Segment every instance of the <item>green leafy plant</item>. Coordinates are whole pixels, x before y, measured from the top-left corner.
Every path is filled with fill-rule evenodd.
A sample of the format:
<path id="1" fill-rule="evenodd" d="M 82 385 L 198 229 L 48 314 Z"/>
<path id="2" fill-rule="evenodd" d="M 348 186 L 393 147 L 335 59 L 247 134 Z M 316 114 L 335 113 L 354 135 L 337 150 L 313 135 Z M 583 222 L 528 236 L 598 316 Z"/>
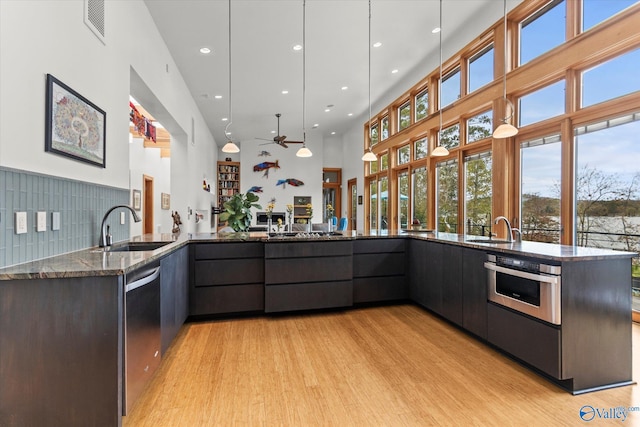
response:
<path id="1" fill-rule="evenodd" d="M 223 204 L 225 211 L 219 215 L 219 222 L 227 222 L 230 227 L 237 232 L 245 232 L 249 229 L 252 219 L 251 207 L 261 209 L 261 205 L 255 203 L 259 200 L 258 196 L 251 192 L 244 193 L 238 193 L 232 196 L 228 201 Z"/>

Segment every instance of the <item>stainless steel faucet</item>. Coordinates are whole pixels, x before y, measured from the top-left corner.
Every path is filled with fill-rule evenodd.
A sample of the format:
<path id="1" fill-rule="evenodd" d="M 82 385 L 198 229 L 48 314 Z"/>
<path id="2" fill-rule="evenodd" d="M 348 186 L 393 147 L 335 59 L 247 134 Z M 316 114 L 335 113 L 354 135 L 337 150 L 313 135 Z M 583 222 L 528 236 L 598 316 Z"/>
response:
<path id="1" fill-rule="evenodd" d="M 513 233 L 514 229 L 512 228 L 510 223 L 508 219 L 504 216 L 500 216 L 496 218 L 495 217 L 494 224 L 498 224 L 500 220 L 504 220 L 506 224 L 508 230 L 507 237 L 507 242 L 513 242 Z M 519 229 L 515 229 L 518 231 L 518 236 L 517 241 L 520 242 L 521 238 L 520 239 L 521 234 Z"/>
<path id="2" fill-rule="evenodd" d="M 135 222 L 140 222 L 141 220 L 134 210 L 129 206 L 125 205 L 116 205 L 108 210 L 105 214 L 102 221 L 101 228 L 101 232 L 99 240 L 99 247 L 106 247 L 111 245 L 111 241 L 107 238 L 108 234 L 106 228 L 106 222 L 107 218 L 112 211 L 119 208 L 124 208 L 128 209 L 131 213 Z"/>

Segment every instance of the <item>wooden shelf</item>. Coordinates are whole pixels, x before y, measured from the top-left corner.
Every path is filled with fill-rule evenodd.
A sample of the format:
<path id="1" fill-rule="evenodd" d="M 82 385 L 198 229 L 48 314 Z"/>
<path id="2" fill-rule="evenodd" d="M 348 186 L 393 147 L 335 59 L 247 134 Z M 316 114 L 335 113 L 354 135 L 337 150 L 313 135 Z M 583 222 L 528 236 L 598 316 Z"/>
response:
<path id="1" fill-rule="evenodd" d="M 217 164 L 217 187 L 218 207 L 223 208 L 223 204 L 234 195 L 240 192 L 240 162 L 233 162 L 219 161 Z"/>

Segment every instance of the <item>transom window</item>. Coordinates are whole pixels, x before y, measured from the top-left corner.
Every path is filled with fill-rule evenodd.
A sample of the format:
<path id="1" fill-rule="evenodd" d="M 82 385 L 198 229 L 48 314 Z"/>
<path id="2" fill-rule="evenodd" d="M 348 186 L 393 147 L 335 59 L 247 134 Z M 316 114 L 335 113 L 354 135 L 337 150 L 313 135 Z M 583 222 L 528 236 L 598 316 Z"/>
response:
<path id="1" fill-rule="evenodd" d="M 583 12 L 582 23 L 582 30 L 585 31 L 605 20 L 617 13 L 629 7 L 637 2 L 637 0 L 582 0 L 582 8 Z"/>
<path id="2" fill-rule="evenodd" d="M 492 134 L 493 129 L 492 118 L 492 111 L 490 110 L 467 119 L 467 143 L 471 143 L 477 141 L 490 137 Z"/>
<path id="3" fill-rule="evenodd" d="M 397 150 L 397 162 L 399 165 L 407 163 L 411 162 L 410 161 L 411 148 L 409 144 L 407 144 Z"/>
<path id="4" fill-rule="evenodd" d="M 376 123 L 371 126 L 371 131 L 370 136 L 371 146 L 376 145 L 379 141 L 379 133 L 378 124 Z"/>
<path id="5" fill-rule="evenodd" d="M 382 129 L 381 140 L 386 140 L 389 136 L 389 120 L 388 116 L 384 116 L 386 117 L 382 118 L 381 123 Z"/>
<path id="6" fill-rule="evenodd" d="M 411 103 L 408 101 L 402 105 L 398 110 L 398 130 L 402 130 L 408 127 L 411 123 Z"/>
<path id="7" fill-rule="evenodd" d="M 414 142 L 414 159 L 416 160 L 421 159 L 427 157 L 428 153 L 428 143 L 427 138 L 423 138 Z"/>
<path id="8" fill-rule="evenodd" d="M 415 120 L 418 121 L 428 116 L 428 104 L 429 98 L 427 90 L 424 90 L 417 95 L 416 94 L 415 101 Z"/>
<path id="9" fill-rule="evenodd" d="M 487 84 L 494 80 L 494 52 L 493 45 L 491 44 L 470 58 L 468 62 L 468 92 L 470 93 Z"/>
<path id="10" fill-rule="evenodd" d="M 520 65 L 524 64 L 561 44 L 565 42 L 566 21 L 565 17 L 566 11 L 566 7 L 565 0 L 554 0 L 528 18 L 521 22 L 520 29 Z"/>
<path id="11" fill-rule="evenodd" d="M 439 145 L 449 149 L 457 147 L 460 145 L 460 127 L 458 123 L 442 130 L 440 137 Z"/>
<path id="12" fill-rule="evenodd" d="M 584 107 L 592 105 L 640 90 L 640 78 L 638 78 L 638 65 L 640 65 L 640 48 L 615 58 L 597 66 L 582 72 L 582 107 Z"/>
<path id="13" fill-rule="evenodd" d="M 461 69 L 457 68 L 445 76 L 443 78 L 440 85 L 440 108 L 443 108 L 451 104 L 460 98 L 460 70 Z"/>
<path id="14" fill-rule="evenodd" d="M 550 85 L 524 96 L 519 99 L 519 126 L 524 126 L 551 118 L 565 113 L 565 80 Z"/>

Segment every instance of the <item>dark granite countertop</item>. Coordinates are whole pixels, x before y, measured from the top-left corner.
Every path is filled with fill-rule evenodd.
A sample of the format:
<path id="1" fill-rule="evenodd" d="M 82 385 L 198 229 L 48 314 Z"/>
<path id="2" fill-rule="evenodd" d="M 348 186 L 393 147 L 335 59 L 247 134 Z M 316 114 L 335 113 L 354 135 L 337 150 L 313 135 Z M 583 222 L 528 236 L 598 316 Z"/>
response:
<path id="1" fill-rule="evenodd" d="M 483 239 L 478 236 L 468 236 L 424 230 L 407 232 L 390 230 L 382 232 L 344 232 L 338 235 L 316 237 L 270 236 L 263 232 L 221 234 L 213 233 L 183 234 L 176 236 L 169 234 L 151 234 L 134 237 L 130 241 L 114 244 L 114 249 L 127 244 L 136 244 L 156 242 L 166 242 L 167 244 L 155 250 L 135 251 L 116 251 L 95 247 L 4 268 L 0 269 L 0 280 L 44 278 L 60 278 L 122 275 L 162 257 L 191 242 L 262 242 L 269 243 L 323 241 L 392 238 L 409 238 L 439 242 L 484 250 L 489 252 L 531 257 L 562 262 L 635 257 L 637 253 L 602 249 L 533 242 L 507 243 L 497 239 L 491 243 L 474 242 L 473 239 Z"/>

